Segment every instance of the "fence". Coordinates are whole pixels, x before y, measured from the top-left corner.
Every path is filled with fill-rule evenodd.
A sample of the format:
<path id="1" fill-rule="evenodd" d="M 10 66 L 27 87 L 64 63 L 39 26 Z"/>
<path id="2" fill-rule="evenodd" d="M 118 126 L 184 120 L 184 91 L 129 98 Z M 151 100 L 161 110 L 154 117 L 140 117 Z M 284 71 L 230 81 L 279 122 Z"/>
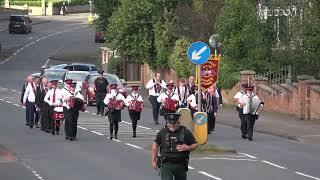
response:
<path id="1" fill-rule="evenodd" d="M 291 66 L 285 66 L 281 68 L 277 71 L 269 71 L 264 73 L 258 74 L 257 74 L 253 77 L 267 77 L 268 79 L 268 84 L 272 85 L 273 84 L 278 84 L 291 83 L 292 79 L 292 71 Z"/>

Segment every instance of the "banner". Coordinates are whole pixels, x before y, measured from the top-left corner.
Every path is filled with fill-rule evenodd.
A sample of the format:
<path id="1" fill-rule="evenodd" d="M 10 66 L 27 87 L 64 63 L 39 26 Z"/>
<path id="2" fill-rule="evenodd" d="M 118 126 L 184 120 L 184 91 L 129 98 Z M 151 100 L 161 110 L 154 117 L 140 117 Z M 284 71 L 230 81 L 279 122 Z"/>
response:
<path id="1" fill-rule="evenodd" d="M 200 71 L 201 77 L 201 82 L 202 90 L 205 91 L 213 85 L 218 80 L 218 76 L 219 64 L 221 56 L 220 55 L 218 56 L 211 55 L 211 56 L 207 62 L 201 65 L 201 73 Z M 198 67 L 196 67 L 196 84 L 198 84 L 198 72 Z"/>

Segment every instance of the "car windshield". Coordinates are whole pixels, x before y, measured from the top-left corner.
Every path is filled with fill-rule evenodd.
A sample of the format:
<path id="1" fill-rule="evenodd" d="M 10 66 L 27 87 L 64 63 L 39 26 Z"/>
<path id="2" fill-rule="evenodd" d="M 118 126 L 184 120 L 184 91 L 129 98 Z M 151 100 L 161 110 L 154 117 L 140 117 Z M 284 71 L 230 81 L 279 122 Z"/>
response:
<path id="1" fill-rule="evenodd" d="M 90 71 L 90 67 L 85 65 L 73 65 L 74 69 L 74 71 Z"/>
<path id="2" fill-rule="evenodd" d="M 113 84 L 116 83 L 117 85 L 121 85 L 121 83 L 120 79 L 116 76 L 108 74 L 104 74 L 104 76 L 107 80 L 109 84 Z M 99 76 L 97 75 L 93 75 L 90 77 L 89 84 L 93 85 L 91 84 L 94 84 L 95 79 Z"/>
<path id="3" fill-rule="evenodd" d="M 56 65 L 51 67 L 50 69 L 64 69 L 64 67 L 68 66 L 66 64 L 62 64 L 60 65 Z"/>
<path id="4" fill-rule="evenodd" d="M 49 79 L 62 79 L 63 75 L 64 77 L 65 72 L 63 71 L 45 71 L 44 76 L 45 77 Z"/>
<path id="5" fill-rule="evenodd" d="M 22 16 L 11 16 L 10 19 L 10 21 L 20 22 L 24 22 L 24 17 Z"/>
<path id="6" fill-rule="evenodd" d="M 72 72 L 74 73 L 67 73 L 65 80 L 66 79 L 72 79 L 74 81 L 84 82 L 85 78 L 86 80 L 87 74 L 83 73 L 78 72 L 80 73 L 76 73 Z"/>

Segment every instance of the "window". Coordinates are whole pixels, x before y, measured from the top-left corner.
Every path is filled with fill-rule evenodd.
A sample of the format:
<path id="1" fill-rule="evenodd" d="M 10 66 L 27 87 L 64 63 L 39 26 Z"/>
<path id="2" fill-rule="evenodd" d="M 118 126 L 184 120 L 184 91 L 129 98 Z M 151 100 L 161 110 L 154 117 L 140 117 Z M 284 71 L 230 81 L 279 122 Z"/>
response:
<path id="1" fill-rule="evenodd" d="M 89 66 L 91 67 L 91 71 L 97 71 L 97 70 L 96 66 Z"/>
<path id="2" fill-rule="evenodd" d="M 72 70 L 77 71 L 90 71 L 90 70 L 89 66 L 83 65 L 73 65 L 74 69 Z"/>

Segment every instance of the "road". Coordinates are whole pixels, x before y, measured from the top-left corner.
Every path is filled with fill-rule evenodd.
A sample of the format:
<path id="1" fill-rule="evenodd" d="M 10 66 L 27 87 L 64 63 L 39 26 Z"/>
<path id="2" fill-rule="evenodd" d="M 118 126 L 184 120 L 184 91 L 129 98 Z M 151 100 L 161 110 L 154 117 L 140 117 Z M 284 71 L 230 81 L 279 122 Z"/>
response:
<path id="1" fill-rule="evenodd" d="M 44 133 L 37 129 L 29 129 L 24 124 L 25 109 L 19 104 L 20 90 L 26 74 L 39 71 L 40 67 L 47 63 L 56 63 L 46 61 L 52 57 L 69 57 L 66 59 L 75 61 L 81 57 L 89 62 L 94 63 L 100 44 L 95 44 L 93 39 L 94 29 L 85 24 L 86 16 L 73 15 L 75 16 L 57 17 L 50 22 L 33 26 L 33 33 L 26 35 L 10 35 L 6 32 L 0 33 L 0 39 L 5 48 L 10 49 L 14 54 L 8 58 L 0 60 L 0 119 L 1 123 L 0 130 L 0 143 L 14 154 L 15 159 L 11 161 L 0 161 L 0 179 L 9 180 L 14 179 L 83 180 L 113 179 L 111 180 L 136 179 L 160 179 L 155 171 L 151 169 L 150 160 L 150 148 L 157 130 L 164 125 L 162 120 L 161 125 L 154 126 L 150 108 L 145 108 L 137 132 L 138 138 L 131 138 L 131 125 L 126 109 L 122 114 L 123 120 L 120 125 L 119 140 L 111 142 L 108 138 L 108 123 L 104 117 L 95 116 L 95 107 L 89 107 L 86 112 L 80 114 L 78 126 L 78 141 L 74 142 L 65 141 L 63 134 L 56 136 Z M 238 154 L 215 154 L 191 158 L 188 179 L 203 180 L 207 179 L 240 180 L 267 180 L 271 179 L 282 180 L 297 180 L 320 179 L 319 156 L 320 148 L 319 144 L 311 144 L 301 143 L 269 135 L 257 133 L 254 136 L 254 142 L 249 142 L 241 139 L 239 130 L 228 126 L 217 125 L 216 130 L 209 138 L 209 143 L 236 150 Z"/>

